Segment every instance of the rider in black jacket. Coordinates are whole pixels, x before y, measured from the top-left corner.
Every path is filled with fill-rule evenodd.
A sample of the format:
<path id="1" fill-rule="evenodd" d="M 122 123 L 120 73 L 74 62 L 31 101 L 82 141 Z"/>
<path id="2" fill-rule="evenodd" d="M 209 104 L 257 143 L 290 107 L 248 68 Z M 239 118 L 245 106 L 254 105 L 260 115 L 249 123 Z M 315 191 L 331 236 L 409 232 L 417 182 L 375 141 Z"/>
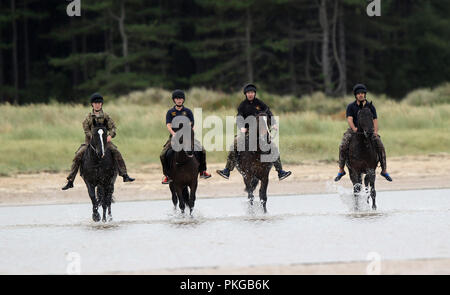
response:
<path id="1" fill-rule="evenodd" d="M 267 113 L 271 122 L 272 128 L 276 129 L 278 128 L 269 107 L 263 102 L 256 97 L 256 86 L 252 84 L 247 84 L 244 88 L 243 92 L 247 98 L 240 104 L 238 108 L 237 121 L 237 125 L 241 132 L 245 134 L 248 129 L 246 125 L 243 121 L 249 116 L 256 116 L 259 112 L 263 112 Z M 237 136 L 235 136 L 234 145 L 230 152 L 229 152 L 225 169 L 215 171 L 224 178 L 228 179 L 230 175 L 230 171 L 232 171 L 236 165 L 236 156 L 237 140 Z M 292 173 L 289 171 L 283 171 L 279 155 L 277 159 L 274 163 L 275 168 L 278 173 L 279 180 L 282 180 L 288 177 Z"/>

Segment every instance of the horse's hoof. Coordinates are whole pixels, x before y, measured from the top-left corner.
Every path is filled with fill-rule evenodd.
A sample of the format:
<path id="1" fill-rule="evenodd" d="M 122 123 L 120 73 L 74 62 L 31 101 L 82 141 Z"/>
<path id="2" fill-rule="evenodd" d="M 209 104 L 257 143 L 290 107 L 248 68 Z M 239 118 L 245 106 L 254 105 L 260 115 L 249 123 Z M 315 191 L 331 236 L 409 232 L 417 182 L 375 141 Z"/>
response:
<path id="1" fill-rule="evenodd" d="M 377 206 L 375 205 L 373 205 L 372 208 L 373 210 L 377 210 Z"/>
<path id="2" fill-rule="evenodd" d="M 108 222 L 112 222 L 113 220 L 113 218 L 110 214 L 107 219 Z"/>
<path id="3" fill-rule="evenodd" d="M 100 220 L 100 214 L 98 212 L 94 212 L 96 213 L 93 213 L 92 218 L 94 222 L 99 222 Z"/>

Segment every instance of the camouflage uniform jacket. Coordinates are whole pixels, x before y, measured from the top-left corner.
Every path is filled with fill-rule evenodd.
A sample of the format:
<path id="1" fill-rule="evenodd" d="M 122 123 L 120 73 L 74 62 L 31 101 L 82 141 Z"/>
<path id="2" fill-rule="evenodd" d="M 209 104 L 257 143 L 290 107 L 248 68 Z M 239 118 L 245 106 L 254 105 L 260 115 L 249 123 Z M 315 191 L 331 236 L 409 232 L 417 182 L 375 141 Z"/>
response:
<path id="1" fill-rule="evenodd" d="M 84 120 L 82 125 L 85 133 L 85 143 L 89 143 L 93 133 L 93 130 L 96 124 L 100 124 L 105 126 L 107 130 L 107 135 L 110 135 L 113 139 L 116 135 L 116 129 L 114 121 L 111 118 L 107 113 L 103 112 L 103 110 L 100 110 L 99 114 L 97 116 L 93 111 L 88 114 Z"/>

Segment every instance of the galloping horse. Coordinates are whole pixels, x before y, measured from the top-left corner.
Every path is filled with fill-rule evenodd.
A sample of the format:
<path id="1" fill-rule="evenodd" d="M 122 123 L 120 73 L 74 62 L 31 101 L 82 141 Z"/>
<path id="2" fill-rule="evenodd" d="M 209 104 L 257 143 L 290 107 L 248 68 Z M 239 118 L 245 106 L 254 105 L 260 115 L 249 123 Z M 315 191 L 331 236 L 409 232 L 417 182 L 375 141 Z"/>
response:
<path id="1" fill-rule="evenodd" d="M 246 150 L 237 152 L 236 167 L 242 176 L 246 187 L 245 189 L 248 194 L 248 198 L 251 205 L 253 205 L 253 201 L 254 197 L 253 193 L 260 180 L 261 182 L 259 193 L 259 197 L 265 213 L 267 212 L 266 206 L 267 200 L 267 191 L 269 179 L 269 173 L 273 165 L 273 161 L 265 162 L 261 160 L 261 157 L 268 152 L 267 150 L 263 151 L 261 148 L 261 144 L 265 144 L 269 147 L 271 142 L 270 133 L 267 123 L 267 114 L 263 112 L 256 115 L 256 126 L 258 143 L 255 151 L 250 151 L 250 143 L 251 135 L 248 133 L 245 134 L 245 138 Z"/>
<path id="2" fill-rule="evenodd" d="M 358 111 L 358 121 L 357 132 L 352 134 L 350 141 L 348 159 L 346 163 L 350 173 L 349 175 L 354 187 L 354 193 L 355 197 L 360 192 L 362 184 L 362 174 L 365 174 L 364 182 L 366 189 L 370 183 L 370 197 L 366 200 L 369 204 L 369 198 L 372 197 L 372 209 L 376 211 L 377 205 L 376 207 L 375 173 L 379 160 L 375 141 L 373 140 L 374 132 L 373 116 L 368 106 L 372 103 L 370 103 Z"/>
<path id="3" fill-rule="evenodd" d="M 80 168 L 80 174 L 86 184 L 93 208 L 93 212 L 92 219 L 96 222 L 100 221 L 100 216 L 98 212 L 98 207 L 100 204 L 103 208 L 103 214 L 102 221 L 106 223 L 106 209 L 108 209 L 108 221 L 112 221 L 111 208 L 111 204 L 113 201 L 114 184 L 117 176 L 117 168 L 111 152 L 108 148 L 107 141 L 107 129 L 103 126 L 96 126 L 93 131 L 93 135 L 90 141 L 89 146 L 83 156 Z"/>
<path id="4" fill-rule="evenodd" d="M 192 130 L 190 139 L 182 138 L 180 144 L 182 144 L 182 148 L 178 151 L 173 150 L 172 148 L 168 150 L 167 158 L 169 165 L 169 176 L 172 180 L 169 185 L 172 195 L 172 200 L 175 208 L 179 202 L 179 208 L 183 214 L 186 206 L 187 205 L 189 207 L 191 215 L 194 208 L 196 197 L 196 193 L 198 182 L 199 166 L 199 162 L 196 156 L 198 156 L 194 150 L 194 134 Z"/>

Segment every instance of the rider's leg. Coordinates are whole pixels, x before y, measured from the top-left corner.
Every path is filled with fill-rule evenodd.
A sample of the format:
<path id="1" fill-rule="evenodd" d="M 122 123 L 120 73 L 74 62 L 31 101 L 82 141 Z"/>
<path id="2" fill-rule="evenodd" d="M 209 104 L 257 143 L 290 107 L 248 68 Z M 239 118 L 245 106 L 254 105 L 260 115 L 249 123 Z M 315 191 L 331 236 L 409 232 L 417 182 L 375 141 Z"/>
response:
<path id="1" fill-rule="evenodd" d="M 237 140 L 237 136 L 235 136 L 233 145 L 229 148 L 231 149 L 228 154 L 227 159 L 227 161 L 225 169 L 221 170 L 217 170 L 216 172 L 223 177 L 227 179 L 229 178 L 230 174 L 231 171 L 235 168 L 236 164 L 236 156 Z"/>
<path id="2" fill-rule="evenodd" d="M 284 171 L 282 168 L 281 160 L 279 156 L 278 158 L 274 163 L 275 168 L 278 173 L 279 180 L 282 180 L 286 178 L 291 175 L 291 171 Z"/>
<path id="3" fill-rule="evenodd" d="M 163 184 L 167 184 L 171 181 L 170 180 L 168 177 L 168 169 L 166 159 L 166 154 L 169 149 L 170 149 L 171 145 L 171 137 L 169 137 L 169 138 L 165 144 L 164 143 L 163 149 L 160 155 L 160 158 L 162 166 L 163 174 L 164 176 L 162 182 Z"/>
<path id="4" fill-rule="evenodd" d="M 388 173 L 387 172 L 386 154 L 384 146 L 379 135 L 373 137 L 376 143 L 377 148 L 377 152 L 379 156 L 381 168 L 382 169 L 381 174 L 384 177 L 389 181 L 392 181 L 392 179 Z"/>
<path id="5" fill-rule="evenodd" d="M 121 154 L 115 145 L 111 142 L 107 143 L 107 148 L 111 150 L 113 157 L 117 164 L 118 168 L 119 176 L 122 176 L 124 182 L 131 182 L 135 180 L 134 178 L 129 177 L 127 173 L 127 169 L 125 163 Z"/>
<path id="6" fill-rule="evenodd" d="M 212 175 L 207 172 L 206 157 L 206 151 L 199 141 L 195 139 L 194 140 L 195 150 L 198 151 L 198 152 L 195 153 L 198 154 L 199 162 L 199 169 L 200 177 L 204 179 L 210 178 L 211 176 Z M 202 149 L 199 151 L 198 150 Z"/>
<path id="7" fill-rule="evenodd" d="M 75 156 L 72 163 L 71 170 L 68 177 L 67 176 L 68 183 L 61 189 L 66 190 L 73 187 L 73 183 L 76 176 L 78 172 L 79 166 L 80 166 L 82 157 L 87 148 L 87 144 L 82 144 L 79 148 L 75 154 Z"/>
<path id="8" fill-rule="evenodd" d="M 345 165 L 347 158 L 351 135 L 352 135 L 352 129 L 348 128 L 343 137 L 341 143 L 339 147 L 339 170 L 338 174 L 335 179 L 335 181 L 341 180 L 339 179 L 346 174 L 344 170 Z"/>
<path id="9" fill-rule="evenodd" d="M 276 159 L 273 163 L 275 168 L 278 173 L 279 180 L 282 180 L 286 178 L 291 175 L 291 171 L 285 171 L 283 170 L 279 153 L 278 148 L 275 144 L 275 143 L 272 142 L 271 145 L 271 154 L 276 155 L 274 156 L 278 155 Z"/>

